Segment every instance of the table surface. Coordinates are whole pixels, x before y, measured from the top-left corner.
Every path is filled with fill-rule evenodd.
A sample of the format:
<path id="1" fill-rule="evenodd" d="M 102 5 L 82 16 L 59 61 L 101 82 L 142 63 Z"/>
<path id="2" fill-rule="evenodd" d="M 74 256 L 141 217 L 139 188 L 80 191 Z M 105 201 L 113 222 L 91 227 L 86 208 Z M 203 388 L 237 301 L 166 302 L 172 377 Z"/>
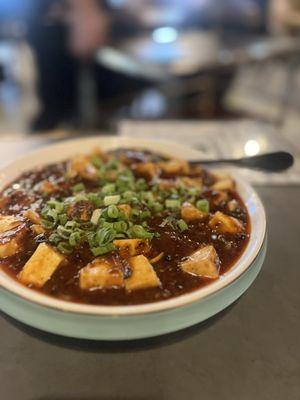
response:
<path id="1" fill-rule="evenodd" d="M 250 289 L 236 302 L 226 310 L 207 321 L 191 328 L 169 335 L 141 341 L 111 343 L 75 340 L 44 333 L 17 322 L 2 313 L 0 317 L 1 344 L 0 359 L 0 400 L 143 400 L 186 399 L 259 400 L 300 400 L 300 321 L 299 317 L 300 303 L 299 239 L 300 235 L 300 186 L 274 187 L 261 186 L 257 189 L 266 207 L 268 222 L 268 252 L 262 271 Z"/>

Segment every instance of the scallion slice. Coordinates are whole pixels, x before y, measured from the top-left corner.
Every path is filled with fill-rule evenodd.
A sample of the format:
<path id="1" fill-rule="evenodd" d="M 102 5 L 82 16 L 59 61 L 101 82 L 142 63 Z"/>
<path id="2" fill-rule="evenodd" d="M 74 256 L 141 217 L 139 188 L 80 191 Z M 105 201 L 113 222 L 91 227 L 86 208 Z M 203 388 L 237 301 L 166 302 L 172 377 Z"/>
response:
<path id="1" fill-rule="evenodd" d="M 93 213 L 90 220 L 92 224 L 97 225 L 99 221 L 102 211 L 101 209 L 95 209 L 93 212 Z"/>
<path id="2" fill-rule="evenodd" d="M 105 196 L 104 199 L 104 205 L 107 206 L 111 205 L 115 205 L 119 203 L 120 199 L 121 196 L 119 195 L 111 195 L 109 196 Z"/>
<path id="3" fill-rule="evenodd" d="M 71 187 L 72 191 L 76 193 L 77 192 L 84 191 L 85 189 L 85 185 L 82 183 L 77 183 L 79 184 L 74 184 L 76 185 L 72 186 L 72 189 Z"/>
<path id="4" fill-rule="evenodd" d="M 187 224 L 183 219 L 179 219 L 177 222 L 177 225 L 181 232 L 182 230 L 182 232 L 188 229 L 188 225 Z"/>
<path id="5" fill-rule="evenodd" d="M 209 201 L 205 199 L 201 199 L 196 202 L 196 207 L 201 211 L 205 213 L 209 213 Z"/>
<path id="6" fill-rule="evenodd" d="M 165 206 L 168 208 L 180 208 L 181 204 L 180 200 L 176 199 L 167 199 L 165 202 Z"/>

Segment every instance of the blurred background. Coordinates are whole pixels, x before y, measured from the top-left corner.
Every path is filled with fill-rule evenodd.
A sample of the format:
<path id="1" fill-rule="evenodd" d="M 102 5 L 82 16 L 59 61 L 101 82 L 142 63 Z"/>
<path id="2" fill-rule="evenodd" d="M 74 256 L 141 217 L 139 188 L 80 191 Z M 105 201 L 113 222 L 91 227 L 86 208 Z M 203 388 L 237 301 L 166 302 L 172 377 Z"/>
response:
<path id="1" fill-rule="evenodd" d="M 142 129 L 141 121 L 190 121 L 205 122 L 210 137 L 211 123 L 217 123 L 217 132 L 226 125 L 231 133 L 235 129 L 231 121 L 263 124 L 265 131 L 275 130 L 291 141 L 299 141 L 298 136 L 300 97 L 300 0 L 63 0 L 0 0 L 0 135 L 57 133 L 72 134 L 89 132 L 114 132 L 128 129 L 129 123 Z M 252 138 L 245 153 L 254 154 L 260 150 L 260 144 Z"/>

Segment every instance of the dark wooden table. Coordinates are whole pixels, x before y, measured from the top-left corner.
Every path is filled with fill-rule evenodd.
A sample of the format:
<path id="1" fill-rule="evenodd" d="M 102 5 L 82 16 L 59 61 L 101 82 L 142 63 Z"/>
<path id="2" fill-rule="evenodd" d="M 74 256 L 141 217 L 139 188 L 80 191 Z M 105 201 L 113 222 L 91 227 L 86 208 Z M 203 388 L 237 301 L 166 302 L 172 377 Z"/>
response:
<path id="1" fill-rule="evenodd" d="M 299 316 L 300 304 L 300 210 L 300 187 L 259 187 L 259 191 L 267 210 L 269 247 L 266 260 L 261 273 L 250 289 L 231 307 L 204 323 L 181 332 L 153 339 L 130 342 L 114 343 L 73 340 L 40 332 L 17 322 L 2 313 L 0 320 L 1 343 L 0 362 L 0 400 L 141 400 L 198 399 L 247 400 L 300 400 L 300 320 Z"/>

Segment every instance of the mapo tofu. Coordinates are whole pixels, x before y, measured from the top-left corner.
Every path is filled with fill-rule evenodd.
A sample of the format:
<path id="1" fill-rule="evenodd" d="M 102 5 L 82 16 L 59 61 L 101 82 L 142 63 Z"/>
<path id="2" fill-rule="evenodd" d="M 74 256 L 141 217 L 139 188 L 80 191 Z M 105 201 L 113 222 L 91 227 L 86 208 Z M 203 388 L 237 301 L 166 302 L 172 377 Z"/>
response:
<path id="1" fill-rule="evenodd" d="M 164 157 L 144 150 L 124 149 L 106 153 L 96 148 L 91 154 L 77 154 L 71 159 L 55 164 L 43 166 L 24 173 L 0 193 L 0 264 L 3 269 L 22 284 L 48 295 L 70 301 L 100 305 L 128 305 L 154 302 L 171 298 L 196 290 L 215 281 L 233 266 L 246 248 L 250 234 L 250 224 L 247 210 L 236 190 L 235 181 L 225 174 L 215 174 L 198 166 L 193 166 L 184 160 Z"/>

